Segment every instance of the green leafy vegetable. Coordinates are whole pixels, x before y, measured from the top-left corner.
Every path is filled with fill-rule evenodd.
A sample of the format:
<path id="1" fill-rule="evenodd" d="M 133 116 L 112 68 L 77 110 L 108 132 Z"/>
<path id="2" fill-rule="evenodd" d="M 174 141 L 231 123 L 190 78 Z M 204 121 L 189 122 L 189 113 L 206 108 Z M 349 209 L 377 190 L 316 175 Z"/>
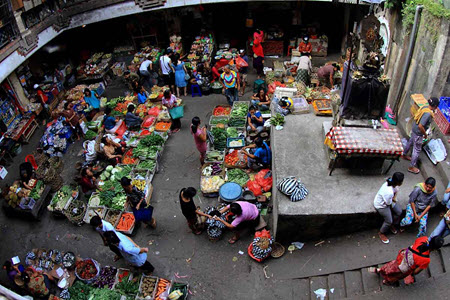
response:
<path id="1" fill-rule="evenodd" d="M 230 182 L 234 182 L 238 184 L 243 187 L 246 185 L 249 179 L 249 178 L 248 174 L 244 171 L 236 168 L 237 169 L 228 169 L 227 174 L 229 183 Z"/>
<path id="2" fill-rule="evenodd" d="M 96 139 L 97 133 L 89 129 L 86 133 L 85 135 L 85 139 L 90 140 L 94 139 L 95 137 Z"/>
<path id="3" fill-rule="evenodd" d="M 227 135 L 225 129 L 223 128 L 214 127 L 212 130 L 212 134 L 214 137 L 214 147 L 215 149 L 220 151 L 225 149 L 226 147 Z"/>
<path id="4" fill-rule="evenodd" d="M 274 126 L 283 125 L 285 121 L 284 115 L 283 117 L 281 114 L 277 113 L 275 116 L 271 117 L 270 122 L 270 124 Z"/>

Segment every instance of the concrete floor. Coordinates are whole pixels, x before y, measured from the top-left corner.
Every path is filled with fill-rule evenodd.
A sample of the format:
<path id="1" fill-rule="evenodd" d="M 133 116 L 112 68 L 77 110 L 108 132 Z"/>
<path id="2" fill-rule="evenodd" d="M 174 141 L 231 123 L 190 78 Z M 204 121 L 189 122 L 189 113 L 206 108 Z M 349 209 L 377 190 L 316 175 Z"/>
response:
<path id="1" fill-rule="evenodd" d="M 203 121 L 207 121 L 215 105 L 227 103 L 223 95 L 212 95 L 200 98 L 185 97 L 186 104 L 185 115 L 182 121 L 182 130 L 168 139 L 161 163 L 162 168 L 153 181 L 155 189 L 152 200 L 159 226 L 156 230 L 140 228 L 134 238 L 135 242 L 141 246 L 149 247 L 149 259 L 155 267 L 155 275 L 171 279 L 180 276 L 191 285 L 192 299 L 303 299 L 303 292 L 296 278 L 311 276 L 325 272 L 330 273 L 350 268 L 385 262 L 395 257 L 399 248 L 409 245 L 415 236 L 415 229 L 393 239 L 389 245 L 382 244 L 375 236 L 376 230 L 367 231 L 352 235 L 333 238 L 316 247 L 313 242 L 307 243 L 303 249 L 276 260 L 269 260 L 261 264 L 250 259 L 245 253 L 251 240 L 250 236 L 244 237 L 234 245 L 228 245 L 229 232 L 221 241 L 210 243 L 206 235 L 195 236 L 189 230 L 179 208 L 178 195 L 180 189 L 189 186 L 199 188 L 200 165 L 198 159 L 198 154 L 189 131 L 189 124 L 192 116 L 199 116 Z M 0 214 L 0 230 L 4 243 L 0 249 L 0 257 L 5 260 L 18 254 L 22 259 L 31 248 L 42 247 L 73 251 L 83 257 L 90 257 L 96 259 L 103 265 L 112 265 L 118 267 L 126 267 L 125 261 L 113 262 L 113 253 L 104 247 L 100 238 L 87 224 L 77 228 L 66 220 L 55 219 L 46 210 L 40 222 L 31 222 L 20 219 L 10 219 L 4 216 L 3 210 Z M 75 170 L 71 167 L 80 159 L 77 155 L 81 146 L 81 141 L 71 145 L 64 159 L 66 167 L 63 176 L 66 183 L 71 183 Z M 23 148 L 22 154 L 15 158 L 14 166 L 8 168 L 9 174 L 4 182 L 10 182 L 19 176 L 15 167 L 23 161 L 25 154 L 31 153 L 41 136 L 43 131 L 37 131 L 29 144 Z M 216 203 L 217 200 L 200 197 L 199 205 L 203 207 Z M 108 96 L 123 92 L 123 88 L 118 86 L 107 89 Z M 416 299 L 415 292 L 421 286 L 413 286 L 408 289 L 409 298 Z M 335 196 L 339 199 L 343 199 L 348 191 L 337 190 Z M 9 286 L 4 272 L 0 272 L 0 283 Z M 429 296 L 438 299 L 443 295 L 431 291 Z M 326 184 L 328 177 L 323 176 L 315 179 Z M 373 188 L 361 190 L 362 193 L 373 194 Z M 430 229 L 436 224 L 436 218 L 430 218 Z M 263 269 L 266 265 L 268 278 L 265 278 Z M 347 177 L 336 172 L 335 178 Z M 396 297 L 395 289 L 388 298 Z M 377 179 L 374 185 L 378 186 L 382 180 Z M 309 173 L 301 177 L 308 181 Z M 313 183 L 307 182 L 307 186 L 312 187 Z M 243 251 L 245 255 L 240 255 L 238 251 Z"/>

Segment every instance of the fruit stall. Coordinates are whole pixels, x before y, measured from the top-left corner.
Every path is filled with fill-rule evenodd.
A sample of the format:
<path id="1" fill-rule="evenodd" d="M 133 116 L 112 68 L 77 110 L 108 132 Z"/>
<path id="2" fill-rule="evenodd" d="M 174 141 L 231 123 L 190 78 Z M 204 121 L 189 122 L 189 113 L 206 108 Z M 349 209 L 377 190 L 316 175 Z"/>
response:
<path id="1" fill-rule="evenodd" d="M 211 34 L 208 35 L 196 36 L 194 42 L 193 42 L 189 53 L 187 57 L 188 62 L 186 63 L 187 67 L 194 67 L 200 63 L 211 63 L 211 57 L 214 52 L 214 39 Z"/>
<path id="2" fill-rule="evenodd" d="M 143 61 L 147 59 L 151 61 L 153 65 L 157 64 L 161 55 L 162 55 L 162 50 L 158 47 L 149 46 L 142 48 L 139 52 L 135 53 L 134 57 L 129 66 L 128 65 L 128 70 L 132 71 L 133 72 L 137 72 L 139 69 L 140 65 Z"/>
<path id="3" fill-rule="evenodd" d="M 85 83 L 102 82 L 106 87 L 111 80 L 113 75 L 112 72 L 111 67 L 113 63 L 113 57 L 111 53 L 106 53 L 100 52 L 94 54 L 87 60 L 85 64 L 82 64 L 76 68 L 77 74 L 77 81 L 81 83 Z"/>

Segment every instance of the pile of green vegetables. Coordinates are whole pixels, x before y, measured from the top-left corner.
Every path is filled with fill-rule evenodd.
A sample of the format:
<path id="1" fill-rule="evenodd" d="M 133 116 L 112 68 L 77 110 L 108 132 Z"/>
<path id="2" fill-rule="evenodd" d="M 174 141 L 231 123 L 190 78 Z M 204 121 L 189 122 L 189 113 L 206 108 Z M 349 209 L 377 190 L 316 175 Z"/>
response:
<path id="1" fill-rule="evenodd" d="M 223 128 L 214 127 L 212 130 L 212 134 L 214 138 L 214 148 L 217 150 L 221 151 L 225 149 L 226 147 L 227 137 L 226 130 Z"/>
<path id="2" fill-rule="evenodd" d="M 247 173 L 240 169 L 236 168 L 234 169 L 228 169 L 227 172 L 228 181 L 230 182 L 234 182 L 238 184 L 243 187 L 246 185 L 249 179 L 249 177 Z"/>
<path id="3" fill-rule="evenodd" d="M 148 170 L 146 169 L 153 170 L 155 168 L 156 162 L 153 160 L 143 160 L 137 165 L 137 169 L 141 169 Z"/>
<path id="4" fill-rule="evenodd" d="M 72 300 L 88 300 L 90 292 L 95 289 L 95 288 L 79 280 L 78 280 L 69 288 L 70 298 Z"/>
<path id="5" fill-rule="evenodd" d="M 121 294 L 115 291 L 114 291 L 107 288 L 98 289 L 100 288 L 96 288 L 92 290 L 91 290 L 88 296 L 89 296 L 88 300 L 120 300 L 121 298 Z"/>
<path id="6" fill-rule="evenodd" d="M 228 124 L 228 126 L 231 127 L 245 127 L 246 123 L 246 117 L 238 116 L 233 116 L 229 119 Z"/>
<path id="7" fill-rule="evenodd" d="M 156 159 L 157 153 L 161 148 L 158 146 L 149 146 L 151 147 L 143 146 L 140 142 L 137 147 L 133 149 L 133 156 L 136 157 L 141 157 L 149 159 Z"/>
<path id="8" fill-rule="evenodd" d="M 109 208 L 113 209 L 122 210 L 126 201 L 126 197 L 123 189 L 120 183 L 121 177 L 128 177 L 132 170 L 131 166 L 123 166 L 114 168 L 109 165 L 101 175 L 100 178 L 105 178 L 104 183 L 99 192 L 100 204 Z"/>
<path id="9" fill-rule="evenodd" d="M 30 197 L 36 200 L 39 199 L 44 187 L 44 184 L 42 180 L 38 180 L 35 186 L 30 193 L 29 196 Z"/>
<path id="10" fill-rule="evenodd" d="M 124 101 L 125 99 L 124 97 L 120 97 L 119 95 L 119 97 L 111 99 L 106 103 L 106 107 L 111 107 L 109 108 L 114 109 L 118 103 L 120 103 Z"/>
<path id="11" fill-rule="evenodd" d="M 214 125 L 221 124 L 226 125 L 228 122 L 228 118 L 226 117 L 212 117 L 210 121 L 210 125 Z"/>
<path id="12" fill-rule="evenodd" d="M 234 103 L 234 105 L 230 115 L 232 117 L 243 117 L 247 116 L 248 110 L 248 105 L 245 103 Z"/>
<path id="13" fill-rule="evenodd" d="M 238 128 L 233 127 L 229 127 L 225 130 L 227 131 L 227 136 L 230 138 L 235 138 L 239 137 L 239 133 L 237 129 Z"/>
<path id="14" fill-rule="evenodd" d="M 123 277 L 122 281 L 116 284 L 117 285 L 113 288 L 118 292 L 123 295 L 136 295 L 139 291 L 139 281 L 140 277 L 133 278 L 132 280 L 129 280 L 129 275 L 124 277 Z"/>
<path id="15" fill-rule="evenodd" d="M 85 139 L 90 140 L 95 139 L 97 135 L 97 133 L 89 129 L 85 134 Z"/>
<path id="16" fill-rule="evenodd" d="M 270 118 L 270 124 L 274 126 L 283 125 L 285 121 L 284 115 L 283 117 L 281 114 L 277 113 L 276 115 Z"/>
<path id="17" fill-rule="evenodd" d="M 146 136 L 139 141 L 138 147 L 144 147 L 157 146 L 161 146 L 164 144 L 165 140 L 160 135 L 156 134 L 152 134 L 147 136 Z"/>
<path id="18" fill-rule="evenodd" d="M 207 151 L 205 161 L 208 162 L 212 162 L 219 161 L 219 162 L 224 160 L 224 154 L 222 152 L 216 151 Z"/>

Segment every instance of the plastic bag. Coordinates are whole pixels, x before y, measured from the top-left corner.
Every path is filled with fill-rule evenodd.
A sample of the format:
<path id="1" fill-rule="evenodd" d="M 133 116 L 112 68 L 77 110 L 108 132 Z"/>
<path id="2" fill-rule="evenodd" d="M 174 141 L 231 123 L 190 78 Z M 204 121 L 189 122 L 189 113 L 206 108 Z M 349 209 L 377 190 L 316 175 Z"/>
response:
<path id="1" fill-rule="evenodd" d="M 259 171 L 255 177 L 255 181 L 261 186 L 264 192 L 267 192 L 271 190 L 272 189 L 273 179 L 270 169 L 264 169 L 260 171 Z"/>
<path id="2" fill-rule="evenodd" d="M 247 188 L 251 191 L 252 191 L 255 196 L 259 196 L 262 195 L 262 187 L 254 180 L 252 181 L 248 181 L 247 184 Z"/>
<path id="3" fill-rule="evenodd" d="M 157 116 L 159 115 L 160 111 L 160 110 L 156 105 L 154 108 L 153 106 L 150 110 L 149 108 L 148 115 Z"/>
<path id="4" fill-rule="evenodd" d="M 236 57 L 235 61 L 238 68 L 247 67 L 248 67 L 248 63 L 241 57 L 240 56 Z"/>

